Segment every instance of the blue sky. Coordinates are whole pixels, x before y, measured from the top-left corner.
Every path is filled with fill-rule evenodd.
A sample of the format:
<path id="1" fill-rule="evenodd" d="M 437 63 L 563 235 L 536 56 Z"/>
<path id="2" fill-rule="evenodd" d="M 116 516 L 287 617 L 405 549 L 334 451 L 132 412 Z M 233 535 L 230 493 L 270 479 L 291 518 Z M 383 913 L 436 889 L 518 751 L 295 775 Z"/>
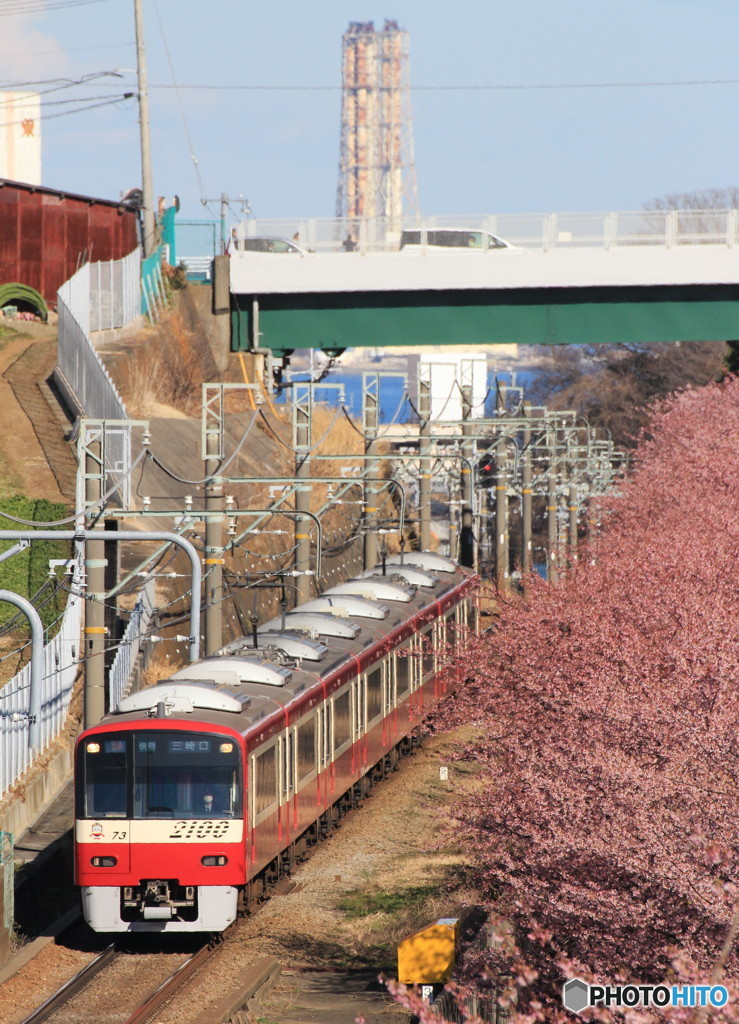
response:
<path id="1" fill-rule="evenodd" d="M 735 40 L 739 37 L 739 5 L 729 0 L 483 0 L 395 0 L 389 8 L 367 2 L 284 0 L 144 0 L 149 71 L 155 193 L 180 196 L 185 217 L 207 216 L 200 198 L 244 194 L 258 217 L 334 215 L 339 147 L 341 36 L 351 21 L 395 19 L 410 33 L 413 130 L 420 209 L 425 214 L 496 213 L 637 209 L 656 195 L 735 184 L 739 165 L 739 137 L 733 117 L 739 95 Z M 0 79 L 3 85 L 122 69 L 123 79 L 103 78 L 48 98 L 106 97 L 135 89 L 133 0 L 0 0 Z M 132 100 L 44 122 L 44 185 L 111 198 L 140 183 L 137 112 Z M 562 85 L 657 82 L 704 82 L 728 79 L 737 84 L 553 88 Z M 187 130 L 172 88 L 168 53 L 180 86 L 260 86 L 256 89 L 180 89 Z M 202 180 L 200 185 L 191 157 L 189 134 Z M 49 114 L 69 109 L 72 105 L 46 108 Z"/>

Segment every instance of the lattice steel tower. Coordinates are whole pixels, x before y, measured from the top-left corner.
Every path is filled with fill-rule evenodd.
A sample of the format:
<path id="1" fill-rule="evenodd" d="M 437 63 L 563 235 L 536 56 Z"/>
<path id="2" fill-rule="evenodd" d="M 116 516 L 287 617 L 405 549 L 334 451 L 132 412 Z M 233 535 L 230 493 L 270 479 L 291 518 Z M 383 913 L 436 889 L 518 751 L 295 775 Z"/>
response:
<path id="1" fill-rule="evenodd" d="M 399 29 L 397 22 L 385 19 L 383 30 L 376 31 L 373 23 L 351 22 L 342 40 L 342 79 L 343 85 L 340 158 L 336 213 L 351 233 L 353 224 L 363 218 L 386 218 L 386 230 L 400 230 L 405 201 L 406 212 L 417 213 L 417 192 L 412 145 L 409 70 L 409 33 Z"/>

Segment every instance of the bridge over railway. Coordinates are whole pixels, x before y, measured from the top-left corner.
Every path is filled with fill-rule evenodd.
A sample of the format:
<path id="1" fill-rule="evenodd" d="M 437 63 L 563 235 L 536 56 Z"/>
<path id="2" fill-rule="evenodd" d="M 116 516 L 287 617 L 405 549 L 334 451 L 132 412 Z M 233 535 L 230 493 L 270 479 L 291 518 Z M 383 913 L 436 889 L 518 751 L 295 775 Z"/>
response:
<path id="1" fill-rule="evenodd" d="M 241 224 L 230 248 L 228 264 L 233 350 L 240 351 L 263 349 L 279 356 L 298 348 L 317 348 L 329 352 L 349 347 L 426 345 L 613 343 L 735 339 L 739 333 L 739 210 L 725 210 L 460 218 L 435 218 L 413 224 L 415 244 L 403 244 L 404 235 L 377 221 L 360 222 L 349 231 L 337 221 L 247 221 Z M 296 240 L 291 252 L 244 251 L 248 239 L 277 237 Z M 466 248 L 427 242 L 462 230 L 483 240 Z M 487 247 L 485 237 L 504 238 L 506 246 Z"/>

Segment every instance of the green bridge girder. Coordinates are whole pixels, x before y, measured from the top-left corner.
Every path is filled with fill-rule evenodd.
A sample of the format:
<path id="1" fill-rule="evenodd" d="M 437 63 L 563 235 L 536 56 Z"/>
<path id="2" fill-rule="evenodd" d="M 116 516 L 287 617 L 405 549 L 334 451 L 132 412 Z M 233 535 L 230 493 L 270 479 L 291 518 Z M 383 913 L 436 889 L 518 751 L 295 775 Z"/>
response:
<path id="1" fill-rule="evenodd" d="M 418 345 L 524 344 L 543 345 L 723 340 L 739 338 L 739 286 L 721 285 L 599 287 L 380 292 L 346 292 L 299 294 L 231 295 L 231 338 L 233 351 L 271 350 L 277 357 L 303 347 L 331 351 L 352 347 L 388 347 Z"/>

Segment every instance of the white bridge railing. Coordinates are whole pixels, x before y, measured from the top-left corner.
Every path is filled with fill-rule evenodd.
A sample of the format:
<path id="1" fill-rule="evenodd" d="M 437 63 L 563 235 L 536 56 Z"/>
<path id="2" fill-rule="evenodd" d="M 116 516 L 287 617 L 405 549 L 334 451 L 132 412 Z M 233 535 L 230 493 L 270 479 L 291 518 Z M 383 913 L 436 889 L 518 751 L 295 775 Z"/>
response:
<path id="1" fill-rule="evenodd" d="M 529 213 L 490 215 L 450 215 L 420 218 L 404 217 L 402 224 L 383 218 L 356 219 L 312 218 L 246 219 L 236 229 L 236 238 L 282 238 L 292 241 L 303 250 L 318 252 L 339 252 L 347 249 L 346 240 L 351 235 L 351 251 L 392 251 L 400 248 L 403 230 L 460 229 L 464 231 L 486 231 L 516 246 L 538 250 L 591 247 L 606 250 L 624 246 L 651 246 L 667 248 L 690 245 L 739 246 L 739 209 L 725 210 L 646 210 L 635 212 Z"/>

